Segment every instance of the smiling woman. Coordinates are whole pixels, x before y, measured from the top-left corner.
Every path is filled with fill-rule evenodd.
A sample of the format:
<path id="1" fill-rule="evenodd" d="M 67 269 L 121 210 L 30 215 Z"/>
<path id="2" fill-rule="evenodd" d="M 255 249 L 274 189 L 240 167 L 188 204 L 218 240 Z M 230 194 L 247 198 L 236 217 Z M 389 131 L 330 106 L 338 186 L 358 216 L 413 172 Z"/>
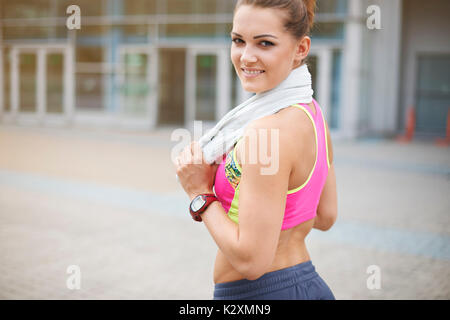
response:
<path id="1" fill-rule="evenodd" d="M 238 3 L 238 10 L 236 11 L 233 25 L 232 38 L 233 43 L 231 51 L 231 57 L 233 64 L 245 90 L 256 93 L 266 91 L 270 89 L 287 77 L 292 70 L 300 66 L 303 58 L 307 55 L 310 46 L 310 42 L 309 38 L 295 39 L 292 34 L 286 31 L 284 22 L 286 14 L 284 10 L 268 10 L 262 7 L 256 7 Z M 256 15 L 261 23 L 256 23 L 248 24 L 249 19 L 254 22 Z"/>
<path id="2" fill-rule="evenodd" d="M 332 146 L 328 128 L 319 104 L 312 97 L 311 76 L 305 63 L 311 44 L 308 34 L 313 23 L 315 0 L 239 0 L 236 6 L 231 34 L 231 60 L 244 89 L 256 95 L 232 110 L 207 134 L 184 149 L 177 159 L 176 170 L 180 182 L 191 200 L 191 215 L 204 223 L 218 247 L 214 270 L 214 299 L 334 299 L 333 293 L 316 271 L 305 244 L 305 239 L 313 227 L 326 232 L 334 223 L 337 215 L 337 201 Z M 267 158 L 277 163 L 277 171 L 266 174 Z M 204 158 L 215 158 L 218 152 L 222 155 L 217 164 L 208 164 Z M 233 128 L 231 139 L 221 137 L 220 133 L 227 135 L 226 128 Z M 219 149 L 223 141 L 227 147 L 224 155 Z M 263 151 L 264 159 L 253 159 L 255 154 L 260 156 Z M 278 135 L 273 140 L 274 130 Z"/>

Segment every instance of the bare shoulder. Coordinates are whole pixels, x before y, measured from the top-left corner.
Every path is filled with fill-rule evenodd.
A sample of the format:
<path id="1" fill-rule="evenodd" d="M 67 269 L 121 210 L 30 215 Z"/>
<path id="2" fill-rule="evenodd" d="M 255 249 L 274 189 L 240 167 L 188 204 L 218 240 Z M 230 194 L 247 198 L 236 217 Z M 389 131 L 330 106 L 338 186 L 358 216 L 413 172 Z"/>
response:
<path id="1" fill-rule="evenodd" d="M 292 106 L 282 110 L 274 115 L 278 116 L 278 120 L 281 124 L 282 130 L 283 130 L 293 152 L 296 150 L 303 151 L 302 147 L 307 147 L 308 149 L 310 143 L 315 141 L 314 126 L 311 120 L 307 114 L 303 111 L 296 107 Z"/>
<path id="2" fill-rule="evenodd" d="M 245 158 L 247 151 L 258 150 L 258 154 L 266 152 L 268 156 L 272 156 L 276 154 L 279 158 L 279 161 L 284 163 L 285 165 L 290 166 L 297 160 L 299 145 L 303 139 L 303 135 L 308 131 L 303 128 L 308 118 L 302 119 L 301 113 L 297 111 L 296 119 L 293 120 L 291 112 L 285 112 L 287 108 L 275 114 L 264 117 L 251 122 L 246 128 L 244 132 L 243 146 L 238 149 L 238 153 L 243 154 Z"/>
<path id="3" fill-rule="evenodd" d="M 244 137 L 249 137 L 257 136 L 259 140 L 266 140 L 270 143 L 270 139 L 279 139 L 278 141 L 283 145 L 288 146 L 292 141 L 292 135 L 295 128 L 287 121 L 288 117 L 277 113 L 277 114 L 270 115 L 256 120 L 250 123 L 246 128 L 244 132 Z"/>
<path id="4" fill-rule="evenodd" d="M 282 120 L 286 125 L 287 130 L 292 133 L 292 137 L 298 137 L 298 139 L 293 139 L 296 143 L 295 145 L 300 148 L 307 148 L 305 149 L 301 149 L 303 154 L 303 150 L 309 150 L 315 146 L 315 130 L 312 119 L 310 119 L 307 113 L 303 111 L 299 112 L 299 108 L 292 106 L 291 107 L 284 109 L 279 113 Z M 330 165 L 333 163 L 333 147 L 330 130 L 326 119 L 324 119 L 325 126 L 328 151 L 328 154 Z"/>

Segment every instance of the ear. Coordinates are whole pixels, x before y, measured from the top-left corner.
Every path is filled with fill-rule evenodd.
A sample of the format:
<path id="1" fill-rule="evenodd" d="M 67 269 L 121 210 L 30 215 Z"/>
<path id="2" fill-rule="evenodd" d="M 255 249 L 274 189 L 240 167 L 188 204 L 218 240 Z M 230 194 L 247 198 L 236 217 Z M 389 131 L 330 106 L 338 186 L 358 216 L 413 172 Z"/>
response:
<path id="1" fill-rule="evenodd" d="M 299 39 L 296 45 L 295 55 L 294 59 L 296 64 L 300 65 L 302 61 L 306 59 L 309 53 L 311 46 L 311 40 L 309 36 L 304 36 L 300 41 Z"/>

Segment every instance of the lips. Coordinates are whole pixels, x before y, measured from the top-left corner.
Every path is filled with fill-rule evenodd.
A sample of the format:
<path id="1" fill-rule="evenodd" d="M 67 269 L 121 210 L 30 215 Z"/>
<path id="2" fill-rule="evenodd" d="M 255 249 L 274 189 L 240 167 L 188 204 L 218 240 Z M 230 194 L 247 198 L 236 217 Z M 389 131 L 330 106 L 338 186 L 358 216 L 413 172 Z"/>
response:
<path id="1" fill-rule="evenodd" d="M 264 73 L 265 73 L 265 71 L 260 69 L 250 68 L 241 68 L 242 71 L 245 76 L 251 78 L 256 77 Z"/>

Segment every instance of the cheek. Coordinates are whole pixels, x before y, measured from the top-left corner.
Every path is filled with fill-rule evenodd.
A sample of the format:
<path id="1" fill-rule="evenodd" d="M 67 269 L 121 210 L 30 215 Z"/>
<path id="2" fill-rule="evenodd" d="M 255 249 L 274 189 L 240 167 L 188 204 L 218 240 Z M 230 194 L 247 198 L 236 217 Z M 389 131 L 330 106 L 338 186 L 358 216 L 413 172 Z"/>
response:
<path id="1" fill-rule="evenodd" d="M 277 78 L 277 77 L 282 71 L 285 67 L 286 63 L 286 57 L 281 56 L 273 54 L 267 54 L 264 58 L 264 64 L 267 70 L 268 74 L 271 78 Z"/>
<path id="2" fill-rule="evenodd" d="M 240 63 L 240 59 L 241 55 L 240 50 L 235 48 L 232 48 L 231 50 L 231 54 L 230 54 L 232 62 L 235 66 L 239 66 Z"/>
<path id="3" fill-rule="evenodd" d="M 274 78 L 284 77 L 285 75 L 290 73 L 292 69 L 292 61 L 290 57 L 290 51 L 280 50 L 274 53 L 266 56 L 265 60 L 267 65 L 270 69 L 271 73 Z"/>

